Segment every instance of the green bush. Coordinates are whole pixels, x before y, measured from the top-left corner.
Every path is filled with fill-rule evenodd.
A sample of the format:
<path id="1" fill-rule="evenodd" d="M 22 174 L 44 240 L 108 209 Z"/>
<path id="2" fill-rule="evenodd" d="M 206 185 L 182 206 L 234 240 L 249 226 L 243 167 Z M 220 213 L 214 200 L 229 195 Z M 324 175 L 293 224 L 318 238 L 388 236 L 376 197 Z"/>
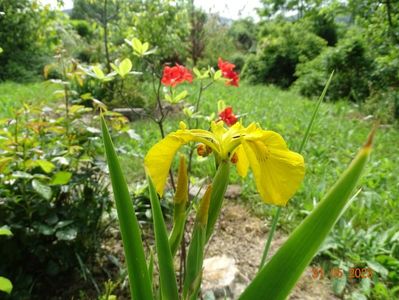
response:
<path id="1" fill-rule="evenodd" d="M 326 45 L 326 41 L 311 32 L 304 23 L 299 22 L 295 23 L 287 22 L 266 23 L 261 30 L 256 57 L 250 57 L 243 69 L 243 77 L 254 83 L 272 83 L 284 88 L 288 87 L 296 80 L 295 70 L 297 65 L 312 59 L 318 55 Z"/>
<path id="2" fill-rule="evenodd" d="M 18 111 L 13 119 L 3 120 L 0 132 L 0 179 L 0 221 L 9 226 L 14 235 L 12 239 L 3 240 L 0 245 L 0 255 L 2 259 L 0 266 L 0 273 L 8 276 L 14 284 L 13 299 L 27 299 L 49 294 L 49 290 L 67 286 L 78 270 L 87 276 L 87 269 L 96 258 L 106 223 L 102 220 L 105 212 L 109 212 L 112 206 L 106 177 L 106 168 L 103 160 L 101 140 L 99 136 L 99 130 L 90 126 L 90 117 L 86 114 L 92 110 L 79 105 L 70 106 L 67 118 L 63 110 L 54 112 L 49 108 L 42 109 L 26 106 Z M 50 293 L 54 295 L 60 290 L 55 290 Z"/>
<path id="3" fill-rule="evenodd" d="M 52 45 L 54 34 L 53 26 L 50 23 L 54 20 L 55 13 L 38 5 L 37 1 L 21 0 L 1 0 L 0 5 L 0 42 L 3 52 L 0 56 L 0 80 L 30 81 L 35 79 L 41 72 L 43 66 L 50 57 L 50 49 Z"/>
<path id="4" fill-rule="evenodd" d="M 375 90 L 371 94 L 366 100 L 362 108 L 365 113 L 372 115 L 383 123 L 392 123 L 399 118 L 399 90 L 392 88 L 388 89 Z"/>
<path id="5" fill-rule="evenodd" d="M 328 97 L 333 100 L 345 98 L 355 101 L 363 101 L 369 96 L 369 85 L 373 68 L 373 61 L 368 52 L 367 46 L 361 33 L 356 30 L 351 30 L 347 33 L 346 37 L 338 42 L 337 46 L 325 49 L 319 56 L 312 60 L 298 65 L 296 73 L 298 79 L 295 83 L 296 87 L 302 95 L 311 97 L 320 95 L 321 92 L 330 73 L 334 70 L 335 74 L 329 90 Z"/>

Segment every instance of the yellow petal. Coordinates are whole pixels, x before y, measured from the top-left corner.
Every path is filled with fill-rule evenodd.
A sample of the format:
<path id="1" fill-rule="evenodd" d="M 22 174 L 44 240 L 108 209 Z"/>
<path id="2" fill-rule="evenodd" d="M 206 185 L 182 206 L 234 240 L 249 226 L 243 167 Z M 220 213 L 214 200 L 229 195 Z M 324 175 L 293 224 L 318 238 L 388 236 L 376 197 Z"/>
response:
<path id="1" fill-rule="evenodd" d="M 191 141 L 195 138 L 192 134 L 188 133 L 183 130 L 178 131 L 170 134 L 151 148 L 145 157 L 144 164 L 147 172 L 150 176 L 155 186 L 158 193 L 162 196 L 170 167 L 174 156 L 179 148 L 183 145 Z"/>
<path id="2" fill-rule="evenodd" d="M 236 153 L 238 157 L 238 162 L 237 160 L 236 166 L 238 174 L 242 177 L 244 177 L 247 175 L 249 164 L 249 162 L 242 145 L 241 145 L 236 148 Z"/>
<path id="3" fill-rule="evenodd" d="M 278 134 L 272 131 L 263 131 L 263 134 L 257 139 L 244 139 L 242 142 L 243 148 L 247 157 L 255 178 L 257 188 L 264 202 L 281 206 L 285 206 L 288 201 L 296 191 L 303 180 L 304 174 L 304 162 L 303 158 L 300 154 L 290 151 L 282 137 Z"/>

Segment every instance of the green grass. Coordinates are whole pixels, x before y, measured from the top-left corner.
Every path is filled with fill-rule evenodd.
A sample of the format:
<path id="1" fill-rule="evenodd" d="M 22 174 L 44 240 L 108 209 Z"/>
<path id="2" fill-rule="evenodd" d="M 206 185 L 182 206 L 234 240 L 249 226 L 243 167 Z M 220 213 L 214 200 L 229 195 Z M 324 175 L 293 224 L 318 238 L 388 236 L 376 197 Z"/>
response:
<path id="1" fill-rule="evenodd" d="M 12 116 L 14 111 L 22 107 L 23 103 L 36 104 L 48 104 L 56 100 L 56 96 L 54 95 L 54 91 L 58 89 L 54 84 L 48 82 L 28 83 L 23 84 L 12 82 L 4 82 L 0 84 L 0 117 L 8 117 Z"/>

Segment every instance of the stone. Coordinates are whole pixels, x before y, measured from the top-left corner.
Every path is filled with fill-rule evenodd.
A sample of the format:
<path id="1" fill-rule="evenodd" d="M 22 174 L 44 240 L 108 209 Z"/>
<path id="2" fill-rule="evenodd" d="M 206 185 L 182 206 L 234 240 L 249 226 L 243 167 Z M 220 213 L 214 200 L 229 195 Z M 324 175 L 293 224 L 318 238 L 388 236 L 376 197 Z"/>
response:
<path id="1" fill-rule="evenodd" d="M 138 120 L 143 119 L 146 117 L 146 113 L 144 109 L 142 108 L 114 108 L 113 111 L 121 114 L 127 118 L 128 118 L 130 122 Z"/>
<path id="2" fill-rule="evenodd" d="M 215 297 L 215 299 L 230 299 L 234 296 L 232 291 L 235 279 L 238 271 L 234 258 L 223 255 L 221 256 L 216 256 L 205 259 L 203 265 L 203 278 L 201 287 L 204 294 L 213 294 Z"/>

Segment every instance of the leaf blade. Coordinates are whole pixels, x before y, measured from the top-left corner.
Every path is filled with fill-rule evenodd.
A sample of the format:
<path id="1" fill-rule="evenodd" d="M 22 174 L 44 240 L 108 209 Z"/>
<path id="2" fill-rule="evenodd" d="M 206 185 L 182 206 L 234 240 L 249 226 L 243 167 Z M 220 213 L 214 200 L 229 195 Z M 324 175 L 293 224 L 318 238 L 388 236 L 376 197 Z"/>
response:
<path id="1" fill-rule="evenodd" d="M 139 225 L 135 213 L 124 176 L 110 136 L 108 130 L 107 126 L 103 117 L 101 117 L 101 123 L 104 145 L 111 179 L 121 232 L 129 278 L 131 295 L 132 299 L 139 300 L 143 299 L 148 300 L 153 299 L 152 293 L 151 282 L 149 277 Z"/>
<path id="2" fill-rule="evenodd" d="M 159 272 L 161 287 L 162 299 L 169 300 L 174 300 L 179 298 L 178 295 L 177 283 L 174 269 L 173 260 L 169 243 L 166 227 L 164 221 L 160 204 L 154 185 L 150 177 L 148 175 L 147 179 L 149 186 L 150 197 L 154 228 L 155 238 L 159 267 Z"/>

